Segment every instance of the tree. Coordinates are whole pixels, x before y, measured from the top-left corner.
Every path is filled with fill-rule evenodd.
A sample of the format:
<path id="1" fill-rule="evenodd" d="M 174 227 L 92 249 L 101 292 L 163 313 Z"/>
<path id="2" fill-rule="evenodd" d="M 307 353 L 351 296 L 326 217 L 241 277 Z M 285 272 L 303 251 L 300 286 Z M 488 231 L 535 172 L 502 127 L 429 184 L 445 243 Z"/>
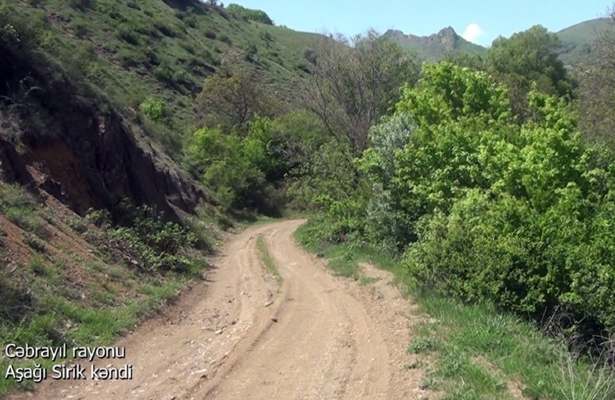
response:
<path id="1" fill-rule="evenodd" d="M 418 66 L 413 60 L 403 54 L 398 46 L 370 31 L 364 36 L 358 36 L 350 40 L 341 36 L 324 38 L 314 51 L 309 53 L 310 69 L 311 76 L 303 82 L 302 99 L 308 109 L 315 113 L 332 134 L 349 141 L 355 153 L 359 153 L 367 146 L 369 129 L 381 116 L 385 115 L 399 97 L 399 89 L 405 83 L 414 83 L 418 76 Z"/>
<path id="2" fill-rule="evenodd" d="M 507 85 L 509 89 L 513 111 L 522 118 L 527 118 L 529 111 L 527 107 L 527 95 L 534 84 L 539 91 L 552 95 L 561 96 L 568 96 L 572 94 L 573 84 L 566 72 L 564 65 L 558 58 L 558 51 L 561 45 L 557 36 L 548 32 L 543 26 L 535 26 L 526 31 L 514 34 L 509 38 L 499 38 L 495 40 L 487 56 L 487 69 L 494 77 Z"/>
<path id="3" fill-rule="evenodd" d="M 259 70 L 245 61 L 245 56 L 240 54 L 230 54 L 225 59 L 222 66 L 217 72 L 206 79 L 201 93 L 197 99 L 198 112 L 201 118 L 201 122 L 209 126 L 219 126 L 227 130 L 234 129 L 245 131 L 249 123 L 256 115 L 263 116 L 272 116 L 276 108 L 273 100 Z"/>

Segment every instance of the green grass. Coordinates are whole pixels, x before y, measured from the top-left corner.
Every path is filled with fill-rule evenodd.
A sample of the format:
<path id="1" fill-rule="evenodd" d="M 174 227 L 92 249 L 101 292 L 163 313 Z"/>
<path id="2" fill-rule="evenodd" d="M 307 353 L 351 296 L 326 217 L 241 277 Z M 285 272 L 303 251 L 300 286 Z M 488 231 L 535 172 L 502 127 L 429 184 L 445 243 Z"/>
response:
<path id="1" fill-rule="evenodd" d="M 601 362 L 594 363 L 585 358 L 569 353 L 565 344 L 558 340 L 546 336 L 534 325 L 508 313 L 497 310 L 489 304 L 463 304 L 437 294 L 418 290 L 409 286 L 404 271 L 394 259 L 370 247 L 347 244 L 329 244 L 314 238 L 319 228 L 308 222 L 298 229 L 295 235 L 298 242 L 307 249 L 328 259 L 330 268 L 337 274 L 357 278 L 359 262 L 370 262 L 394 273 L 402 291 L 412 296 L 429 317 L 415 328 L 408 351 L 423 357 L 419 365 L 425 367 L 427 372 L 423 386 L 444 394 L 444 399 L 514 399 L 512 393 L 521 393 L 528 399 L 577 400 L 601 400 L 612 399 L 615 394 L 615 376 L 611 370 L 603 368 Z"/>
<path id="2" fill-rule="evenodd" d="M 107 305 L 84 305 L 80 299 L 71 299 L 57 291 L 41 290 L 43 285 L 40 280 L 32 284 L 33 291 L 42 294 L 36 305 L 39 312 L 13 324 L 5 320 L 0 320 L 0 344 L 14 343 L 27 344 L 35 346 L 57 346 L 62 344 L 91 346 L 111 344 L 118 336 L 134 328 L 139 321 L 155 312 L 177 295 L 189 278 L 178 274 L 162 279 L 140 277 L 140 297 L 119 301 L 101 285 L 96 287 L 91 297 L 107 302 Z M 0 358 L 0 397 L 17 388 L 30 389 L 34 386 L 30 382 L 18 383 L 3 378 L 8 364 L 4 358 Z M 50 268 L 37 259 L 36 268 Z M 29 364 L 22 362 L 13 364 L 17 366 L 24 366 Z M 43 365 L 50 366 L 43 360 L 35 360 Z M 41 280 L 45 278 L 40 273 L 36 273 Z M 127 276 L 126 279 L 134 280 L 134 277 Z"/>
<path id="3" fill-rule="evenodd" d="M 279 282 L 283 279 L 282 278 L 279 272 L 275 259 L 270 254 L 266 243 L 262 235 L 259 235 L 256 240 L 256 244 L 259 254 L 261 260 L 267 271 Z"/>
<path id="4" fill-rule="evenodd" d="M 138 322 L 162 307 L 179 293 L 188 281 L 198 278 L 201 270 L 206 264 L 197 250 L 189 249 L 189 243 L 181 243 L 190 264 L 186 270 L 170 271 L 155 271 L 139 268 L 114 256 L 110 247 L 98 247 L 99 259 L 84 259 L 82 255 L 65 251 L 61 256 L 34 233 L 24 232 L 24 243 L 32 253 L 32 257 L 10 272 L 0 267 L 0 350 L 8 343 L 36 346 L 84 345 L 89 346 L 110 344 L 119 336 L 134 328 Z M 49 215 L 49 223 L 58 223 L 51 216 L 51 211 L 46 209 L 18 187 L 0 184 L 0 215 L 12 209 L 14 214 L 36 219 L 43 226 L 42 216 Z M 73 235 L 88 233 L 94 245 L 101 243 L 114 228 L 110 226 L 92 231 L 84 221 L 76 218 L 69 225 L 81 227 Z M 28 389 L 32 387 L 32 382 L 18 383 L 4 378 L 8 360 L 0 356 L 0 397 L 17 388 Z M 150 233 L 160 234 L 169 227 L 154 224 Z M 31 229 L 32 225 L 20 223 L 22 229 Z M 27 366 L 26 362 L 17 362 L 15 366 Z M 131 247 L 123 243 L 115 246 Z M 66 233 L 70 234 L 68 227 L 64 226 Z M 0 250 L 5 245 L 0 240 Z M 23 218 L 14 220 L 21 222 Z"/>
<path id="5" fill-rule="evenodd" d="M 233 17 L 222 10 L 204 6 L 183 10 L 172 7 L 162 0 L 154 0 L 145 2 L 110 0 L 96 0 L 91 7 L 84 9 L 72 7 L 67 1 L 47 0 L 34 7 L 28 0 L 5 5 L 8 14 L 22 17 L 40 33 L 40 43 L 43 50 L 62 65 L 72 78 L 82 77 L 111 100 L 113 105 L 120 110 L 131 109 L 136 111 L 136 121 L 170 153 L 179 159 L 184 136 L 193 132 L 198 123 L 193 105 L 194 96 L 199 92 L 205 78 L 220 66 L 226 53 L 245 51 L 250 48 L 256 48 L 257 59 L 256 64 L 277 92 L 286 93 L 292 81 L 301 74 L 304 50 L 312 46 L 319 35 L 296 32 L 283 27 L 273 26 Z M 152 98 L 165 104 L 167 117 L 156 122 L 140 110 L 140 105 Z M 62 18 L 46 18 L 51 14 Z"/>
<path id="6" fill-rule="evenodd" d="M 39 209 L 33 196 L 18 185 L 12 185 L 0 182 L 0 213 L 4 214 L 6 218 L 26 231 L 31 233 L 38 234 L 42 236 L 46 233 L 43 228 L 43 221 L 41 218 Z"/>

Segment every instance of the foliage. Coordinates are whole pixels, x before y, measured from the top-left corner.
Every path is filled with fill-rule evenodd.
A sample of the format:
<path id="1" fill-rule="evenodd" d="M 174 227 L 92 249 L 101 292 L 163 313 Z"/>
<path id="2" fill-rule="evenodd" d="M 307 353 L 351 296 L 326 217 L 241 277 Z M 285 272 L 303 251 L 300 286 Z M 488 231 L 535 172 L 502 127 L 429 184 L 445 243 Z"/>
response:
<path id="1" fill-rule="evenodd" d="M 343 37 L 331 38 L 322 38 L 314 55 L 310 52 L 306 53 L 311 62 L 309 69 L 311 73 L 310 79 L 302 83 L 302 97 L 304 105 L 318 116 L 331 134 L 351 143 L 353 152 L 357 153 L 365 149 L 368 143 L 368 130 L 381 117 L 386 114 L 398 98 L 400 86 L 406 83 L 414 83 L 418 75 L 418 67 L 414 60 L 404 55 L 398 46 L 371 31 L 365 36 L 358 36 L 350 40 Z"/>
<path id="2" fill-rule="evenodd" d="M 496 84 L 486 73 L 459 67 L 446 61 L 438 64 L 426 65 L 423 69 L 421 79 L 416 89 L 408 87 L 403 91 L 400 101 L 396 104 L 396 110 L 400 113 L 408 113 L 421 128 L 428 129 L 454 119 L 454 121 L 478 117 L 486 121 L 501 121 L 507 119 L 510 115 L 505 89 L 500 85 Z"/>
<path id="3" fill-rule="evenodd" d="M 296 207 L 302 209 L 328 209 L 331 204 L 339 201 L 343 201 L 354 194 L 356 190 L 360 185 L 360 180 L 354 163 L 350 146 L 346 143 L 333 140 L 318 145 L 308 159 L 294 171 L 294 177 L 290 180 L 289 194 L 292 198 Z"/>
<path id="4" fill-rule="evenodd" d="M 94 8 L 96 4 L 96 0 L 70 0 L 70 6 L 74 8 L 83 11 Z"/>
<path id="5" fill-rule="evenodd" d="M 527 95 L 534 85 L 538 90 L 548 94 L 559 96 L 570 96 L 574 86 L 558 56 L 561 45 L 557 35 L 549 33 L 543 26 L 535 26 L 526 31 L 514 34 L 509 38 L 499 38 L 494 41 L 487 55 L 487 69 L 499 80 L 503 82 L 509 87 L 513 111 L 523 118 L 527 117 Z"/>
<path id="6" fill-rule="evenodd" d="M 219 126 L 227 130 L 236 129 L 246 129 L 250 121 L 257 116 L 270 116 L 274 114 L 274 100 L 270 95 L 260 73 L 256 68 L 248 66 L 241 66 L 241 62 L 237 59 L 240 55 L 227 59 L 220 70 L 205 80 L 202 91 L 197 100 L 202 121 L 209 126 Z"/>
<path id="7" fill-rule="evenodd" d="M 124 243 L 126 250 L 135 258 L 128 261 L 150 271 L 165 271 L 190 272 L 193 268 L 193 262 L 182 251 L 192 247 L 196 244 L 196 238 L 193 234 L 177 223 L 164 221 L 161 216 L 156 214 L 153 209 L 146 206 L 134 208 L 125 206 L 123 215 L 124 225 L 110 230 L 109 235 L 112 240 Z"/>
<path id="8" fill-rule="evenodd" d="M 548 337 L 533 324 L 522 320 L 511 313 L 496 309 L 489 300 L 483 300 L 478 304 L 465 304 L 447 295 L 442 295 L 429 290 L 412 290 L 413 299 L 428 318 L 423 318 L 414 326 L 412 340 L 407 351 L 417 354 L 405 368 L 423 368 L 426 372 L 421 387 L 437 392 L 444 399 L 510 399 L 520 397 L 539 399 L 545 398 L 557 400 L 583 399 L 592 400 L 611 399 L 614 393 L 612 366 L 608 365 L 606 360 L 611 353 L 606 352 L 599 359 L 582 356 L 575 351 L 570 351 L 571 342 L 564 337 Z M 327 219 L 312 218 L 295 232 L 296 241 L 311 251 L 327 259 L 327 266 L 336 274 L 354 278 L 361 283 L 368 281 L 361 273 L 361 263 L 369 263 L 392 272 L 402 291 L 408 289 L 408 269 L 389 253 L 377 248 L 377 244 L 347 241 L 343 243 L 333 244 L 322 240 L 320 234 L 323 225 L 331 223 Z"/>
<path id="9" fill-rule="evenodd" d="M 255 10 L 246 8 L 241 6 L 237 4 L 231 4 L 226 7 L 226 11 L 231 15 L 237 18 L 241 18 L 249 21 L 253 21 L 258 22 L 269 25 L 273 25 L 273 21 L 271 19 L 264 11 L 260 10 Z"/>
<path id="10" fill-rule="evenodd" d="M 32 50 L 40 39 L 41 29 L 36 22 L 27 19 L 15 13 L 13 9 L 4 5 L 0 5 L 0 50 L 8 49 L 16 51 Z"/>
<path id="11" fill-rule="evenodd" d="M 159 121 L 166 117 L 167 113 L 166 103 L 160 99 L 149 97 L 142 102 L 139 107 L 142 113 L 146 115 L 150 119 L 153 121 Z"/>
<path id="12" fill-rule="evenodd" d="M 391 181 L 395 174 L 395 159 L 397 151 L 405 146 L 409 141 L 412 134 L 416 127 L 412 119 L 405 114 L 400 113 L 387 119 L 370 130 L 370 141 L 372 145 L 364 152 L 358 166 L 371 184 L 371 195 L 366 209 L 365 228 L 368 242 L 380 243 L 383 248 L 398 250 L 402 244 L 402 240 L 407 230 L 403 215 L 399 213 L 399 206 L 391 191 Z"/>
<path id="13" fill-rule="evenodd" d="M 265 119 L 256 119 L 250 124 L 248 133 L 244 138 L 235 132 L 224 133 L 220 128 L 203 128 L 196 131 L 192 137 L 186 149 L 188 163 L 196 174 L 200 175 L 203 183 L 214 190 L 217 198 L 226 210 L 254 209 L 269 213 L 277 212 L 275 188 L 267 178 L 279 175 L 278 169 L 282 167 L 279 158 L 271 151 L 272 133 L 269 120 Z"/>
<path id="14" fill-rule="evenodd" d="M 358 166 L 370 185 L 366 214 L 361 214 L 359 202 L 331 202 L 326 209 L 324 229 L 338 229 L 342 236 L 379 244 L 388 249 L 406 250 L 403 263 L 414 285 L 433 289 L 471 302 L 492 301 L 499 306 L 536 319 L 558 312 L 567 316 L 569 324 L 588 336 L 612 332 L 615 327 L 615 310 L 607 295 L 615 286 L 615 281 L 609 272 L 615 264 L 615 227 L 610 218 L 615 208 L 615 170 L 612 166 L 613 156 L 586 146 L 581 140 L 573 114 L 565 101 L 534 91 L 528 94 L 529 120 L 521 124 L 513 120 L 506 90 L 485 74 L 445 63 L 425 67 L 417 88 L 406 88 L 396 108 L 396 115 L 371 130 L 372 147 L 363 154 Z M 328 231 L 328 239 L 341 240 Z"/>

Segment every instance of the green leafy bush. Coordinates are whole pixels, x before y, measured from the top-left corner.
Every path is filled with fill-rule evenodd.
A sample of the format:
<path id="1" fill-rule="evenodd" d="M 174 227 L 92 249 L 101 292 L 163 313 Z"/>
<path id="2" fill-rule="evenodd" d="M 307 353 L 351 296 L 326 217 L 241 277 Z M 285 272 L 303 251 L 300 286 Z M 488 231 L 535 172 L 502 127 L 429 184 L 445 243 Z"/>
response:
<path id="1" fill-rule="evenodd" d="M 270 183 L 266 180 L 267 173 L 275 167 L 275 159 L 271 158 L 268 149 L 268 130 L 262 126 L 263 122 L 256 121 L 252 125 L 249 134 L 243 138 L 235 133 L 224 133 L 219 129 L 204 128 L 196 131 L 191 140 L 186 150 L 188 161 L 194 171 L 201 176 L 203 183 L 214 190 L 218 199 L 224 208 L 228 210 L 255 209 L 267 212 L 273 212 L 276 208 L 274 190 Z"/>
<path id="2" fill-rule="evenodd" d="M 231 4 L 226 7 L 226 10 L 232 17 L 244 19 L 249 21 L 253 21 L 269 25 L 273 25 L 273 21 L 271 19 L 264 11 L 260 10 L 255 10 L 246 8 L 237 4 Z"/>
<path id="3" fill-rule="evenodd" d="M 130 255 L 130 262 L 150 271 L 165 271 L 188 272 L 193 268 L 193 262 L 182 251 L 194 246 L 196 242 L 195 236 L 180 225 L 176 223 L 165 221 L 149 207 L 143 206 L 135 208 L 128 206 L 124 206 L 124 226 L 114 228 L 109 231 L 110 238 L 115 241 L 125 243 L 123 247 Z M 100 219 L 98 216 L 91 219 Z"/>
<path id="4" fill-rule="evenodd" d="M 405 258 L 406 265 L 414 281 L 474 302 L 487 299 L 514 311 L 539 318 L 557 311 L 565 313 L 586 333 L 600 333 L 600 327 L 612 330 L 615 326 L 615 308 L 605 294 L 615 287 L 615 279 L 609 272 L 615 264 L 615 225 L 607 218 L 615 206 L 615 171 L 601 155 L 584 146 L 576 130 L 575 122 L 564 102 L 531 92 L 529 105 L 534 119 L 521 127 L 492 114 L 487 119 L 483 110 L 494 104 L 498 110 L 506 103 L 498 99 L 498 90 L 491 94 L 479 91 L 485 98 L 481 106 L 465 117 L 455 120 L 456 113 L 449 113 L 446 106 L 426 110 L 407 102 L 408 109 L 429 115 L 443 113 L 450 116 L 439 123 L 429 120 L 425 129 L 421 122 L 410 143 L 398 155 L 393 191 L 398 194 L 402 212 L 409 222 L 411 244 Z M 456 103 L 452 98 L 453 107 L 471 110 L 473 101 Z"/>
<path id="5" fill-rule="evenodd" d="M 472 302 L 489 301 L 523 315 L 538 319 L 557 313 L 565 314 L 568 325 L 587 335 L 607 334 L 615 329 L 615 305 L 608 297 L 615 287 L 615 224 L 611 218 L 615 209 L 615 169 L 612 155 L 589 147 L 580 139 L 574 116 L 566 102 L 534 91 L 528 95 L 529 118 L 523 124 L 513 119 L 506 89 L 483 73 L 445 63 L 424 68 L 422 80 L 416 88 L 406 88 L 392 118 L 371 130 L 372 147 L 361 156 L 359 167 L 369 183 L 367 213 L 362 214 L 358 205 L 347 202 L 331 202 L 327 210 L 327 229 L 338 229 L 344 236 L 405 251 L 404 265 L 415 286 L 426 287 Z"/>
<path id="6" fill-rule="evenodd" d="M 141 112 L 145 115 L 150 119 L 157 122 L 161 120 L 166 117 L 167 113 L 166 103 L 161 99 L 149 97 L 142 102 L 139 107 Z"/>

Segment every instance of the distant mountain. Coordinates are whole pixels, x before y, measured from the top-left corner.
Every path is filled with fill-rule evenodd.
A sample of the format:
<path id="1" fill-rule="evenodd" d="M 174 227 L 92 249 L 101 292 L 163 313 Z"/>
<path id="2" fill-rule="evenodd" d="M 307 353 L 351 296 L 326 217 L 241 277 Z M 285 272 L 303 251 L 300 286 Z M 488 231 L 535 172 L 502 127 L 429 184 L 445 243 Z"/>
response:
<path id="1" fill-rule="evenodd" d="M 560 58 L 565 64 L 574 66 L 586 58 L 591 55 L 591 48 L 592 44 L 601 34 L 614 27 L 613 22 L 608 18 L 599 18 L 582 22 L 557 32 L 557 35 L 562 43 L 562 50 L 560 54 Z"/>
<path id="2" fill-rule="evenodd" d="M 388 30 L 383 36 L 398 44 L 402 48 L 414 53 L 421 58 L 427 61 L 437 61 L 442 59 L 449 55 L 466 54 L 485 54 L 486 48 L 472 43 L 466 40 L 456 33 L 452 27 L 448 27 L 435 34 L 428 36 L 418 36 L 410 34 L 405 34 L 398 30 Z"/>

